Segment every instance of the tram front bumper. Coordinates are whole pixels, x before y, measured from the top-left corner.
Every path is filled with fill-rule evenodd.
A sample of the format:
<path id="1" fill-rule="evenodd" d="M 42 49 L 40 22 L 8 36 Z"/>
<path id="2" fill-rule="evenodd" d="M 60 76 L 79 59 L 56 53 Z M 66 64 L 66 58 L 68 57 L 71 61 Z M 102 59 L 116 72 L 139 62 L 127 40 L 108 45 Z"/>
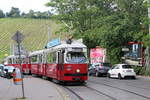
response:
<path id="1" fill-rule="evenodd" d="M 78 73 L 74 74 L 64 74 L 64 80 L 69 81 L 83 81 L 87 80 L 87 75 L 88 77 L 87 73 L 84 74 Z"/>

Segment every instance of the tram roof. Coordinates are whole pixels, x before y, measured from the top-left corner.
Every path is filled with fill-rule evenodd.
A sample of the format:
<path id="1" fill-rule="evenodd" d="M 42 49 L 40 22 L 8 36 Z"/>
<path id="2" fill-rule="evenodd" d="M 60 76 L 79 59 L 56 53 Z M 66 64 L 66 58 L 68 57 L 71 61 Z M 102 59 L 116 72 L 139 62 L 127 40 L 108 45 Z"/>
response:
<path id="1" fill-rule="evenodd" d="M 34 51 L 29 53 L 29 56 L 38 55 L 36 54 L 41 54 L 46 50 L 44 49 L 36 51 Z"/>
<path id="2" fill-rule="evenodd" d="M 48 51 L 49 50 L 53 50 L 65 48 L 86 48 L 86 44 L 85 46 L 83 43 L 76 41 L 72 41 L 72 43 L 71 44 L 67 44 L 65 41 L 61 41 L 61 44 L 50 48 L 46 49 Z"/>
<path id="3" fill-rule="evenodd" d="M 71 47 L 80 48 L 86 48 L 86 44 L 85 46 L 84 44 L 77 41 L 72 41 L 72 43 L 71 44 L 67 44 L 65 41 L 61 41 L 61 44 L 54 47 L 55 48 L 73 48 Z"/>
<path id="4" fill-rule="evenodd" d="M 76 40 L 72 41 L 72 43 L 71 44 L 67 44 L 66 41 L 61 41 L 61 44 L 55 46 L 45 49 L 34 51 L 29 53 L 29 57 L 30 56 L 41 54 L 44 52 L 50 51 L 54 51 L 58 49 L 67 48 L 86 48 L 86 44 L 85 46 L 82 42 L 78 41 L 74 41 Z"/>
<path id="5" fill-rule="evenodd" d="M 12 58 L 19 57 L 19 55 L 10 55 L 5 58 Z M 21 57 L 25 57 L 25 55 L 20 55 Z"/>

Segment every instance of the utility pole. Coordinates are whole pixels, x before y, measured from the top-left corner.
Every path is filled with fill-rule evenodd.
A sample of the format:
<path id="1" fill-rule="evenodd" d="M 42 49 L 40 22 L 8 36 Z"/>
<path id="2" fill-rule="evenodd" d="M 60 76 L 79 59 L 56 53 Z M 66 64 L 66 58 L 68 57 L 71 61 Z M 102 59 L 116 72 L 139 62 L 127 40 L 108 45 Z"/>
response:
<path id="1" fill-rule="evenodd" d="M 149 17 L 148 21 L 150 18 L 150 7 L 148 7 L 148 19 Z M 149 35 L 150 33 L 150 23 L 149 25 Z"/>
<path id="2" fill-rule="evenodd" d="M 144 65 L 145 69 L 144 67 L 145 72 L 150 72 L 150 49 L 147 45 L 145 52 L 144 50 L 145 54 L 144 58 L 145 60 Z M 148 0 L 144 0 L 145 1 L 142 3 L 146 3 L 148 8 L 148 23 L 150 19 L 150 1 Z M 149 25 L 149 35 L 150 33 L 150 23 Z"/>
<path id="3" fill-rule="evenodd" d="M 51 31 L 49 26 L 48 28 L 48 43 L 50 40 L 50 36 L 51 32 L 50 34 Z"/>

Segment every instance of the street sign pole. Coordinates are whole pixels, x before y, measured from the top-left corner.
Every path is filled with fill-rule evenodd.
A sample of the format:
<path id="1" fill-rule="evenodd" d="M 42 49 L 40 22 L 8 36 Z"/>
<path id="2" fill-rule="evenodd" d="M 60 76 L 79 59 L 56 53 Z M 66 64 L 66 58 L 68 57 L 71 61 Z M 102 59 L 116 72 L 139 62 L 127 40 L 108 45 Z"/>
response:
<path id="1" fill-rule="evenodd" d="M 18 43 L 18 47 L 19 59 L 20 68 L 22 81 L 22 98 L 24 99 L 25 98 L 24 89 L 24 83 L 23 78 L 22 67 L 21 60 L 20 47 L 20 43 Z"/>
<path id="2" fill-rule="evenodd" d="M 19 59 L 20 69 L 22 81 L 22 99 L 25 99 L 24 87 L 23 76 L 22 68 L 21 59 L 20 45 L 20 43 L 23 41 L 24 37 L 19 31 L 15 32 L 17 33 L 11 38 L 16 41 L 18 45 L 17 44 L 18 50 Z"/>

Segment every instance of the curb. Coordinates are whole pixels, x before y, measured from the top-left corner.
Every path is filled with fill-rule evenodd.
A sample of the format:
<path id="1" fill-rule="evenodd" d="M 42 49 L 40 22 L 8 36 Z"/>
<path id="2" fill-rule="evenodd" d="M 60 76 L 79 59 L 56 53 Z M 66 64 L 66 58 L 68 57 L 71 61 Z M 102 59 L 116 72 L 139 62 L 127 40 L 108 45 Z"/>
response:
<path id="1" fill-rule="evenodd" d="M 150 80 L 150 76 L 142 76 L 138 75 L 137 77 L 145 79 Z"/>

